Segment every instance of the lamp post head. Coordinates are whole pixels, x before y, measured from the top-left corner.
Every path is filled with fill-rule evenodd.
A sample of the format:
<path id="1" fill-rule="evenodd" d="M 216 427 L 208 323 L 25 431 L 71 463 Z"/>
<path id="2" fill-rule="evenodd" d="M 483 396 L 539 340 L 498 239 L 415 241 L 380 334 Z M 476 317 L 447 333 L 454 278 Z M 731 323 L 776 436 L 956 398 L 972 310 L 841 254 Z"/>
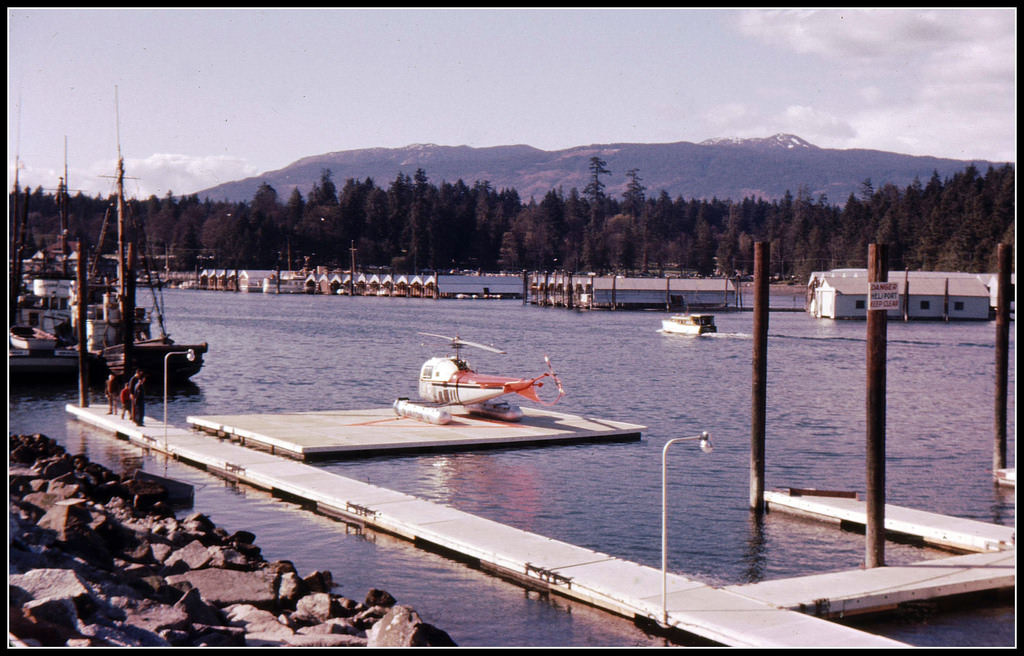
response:
<path id="1" fill-rule="evenodd" d="M 191 362 L 195 361 L 196 357 L 196 355 L 195 350 L 190 348 L 187 352 L 186 355 L 187 359 Z"/>
<path id="2" fill-rule="evenodd" d="M 711 435 L 708 431 L 703 431 L 700 438 L 699 445 L 701 449 L 704 453 L 710 453 L 713 451 L 713 447 L 711 439 Z"/>

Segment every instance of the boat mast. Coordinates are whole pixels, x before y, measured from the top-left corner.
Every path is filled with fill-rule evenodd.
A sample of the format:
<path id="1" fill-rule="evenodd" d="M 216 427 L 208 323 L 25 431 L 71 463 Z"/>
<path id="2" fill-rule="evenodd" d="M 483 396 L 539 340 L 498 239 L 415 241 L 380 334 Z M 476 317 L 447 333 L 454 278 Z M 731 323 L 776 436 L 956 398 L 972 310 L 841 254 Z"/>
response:
<path id="1" fill-rule="evenodd" d="M 65 135 L 64 177 L 60 179 L 60 183 L 58 193 L 59 217 L 60 221 L 59 231 L 59 247 L 62 260 L 61 268 L 63 276 L 67 277 L 67 262 L 69 254 L 68 248 L 69 208 L 67 153 L 67 137 Z"/>
<path id="2" fill-rule="evenodd" d="M 124 301 L 126 289 L 126 264 L 125 241 L 126 235 L 123 182 L 124 178 L 124 165 L 120 146 L 119 125 L 119 110 L 117 92 L 117 86 L 115 86 L 115 110 L 116 136 L 118 156 L 117 173 L 117 223 L 118 245 L 118 288 L 121 299 L 121 311 L 124 312 Z"/>
<path id="3" fill-rule="evenodd" d="M 119 306 L 123 349 L 123 375 L 128 376 L 131 372 L 133 343 L 134 339 L 135 285 L 134 274 L 134 250 L 128 242 L 126 224 L 126 217 L 124 195 L 124 164 L 120 146 L 119 129 L 119 117 L 117 97 L 117 88 L 115 85 L 115 107 L 118 157 L 117 174 L 117 198 Z"/>
<path id="4" fill-rule="evenodd" d="M 117 203 L 116 208 L 118 239 L 118 287 L 119 293 L 123 299 L 126 292 L 126 236 L 125 211 L 123 189 L 124 170 L 123 161 L 118 146 L 117 191 Z"/>
<path id="5" fill-rule="evenodd" d="M 11 269 L 9 297 L 9 327 L 16 323 L 17 305 L 21 289 L 22 243 L 20 232 L 22 231 L 19 200 L 20 188 L 19 176 L 20 164 L 18 156 L 16 154 L 16 165 L 14 189 L 13 228 L 11 235 L 12 240 L 11 247 Z"/>

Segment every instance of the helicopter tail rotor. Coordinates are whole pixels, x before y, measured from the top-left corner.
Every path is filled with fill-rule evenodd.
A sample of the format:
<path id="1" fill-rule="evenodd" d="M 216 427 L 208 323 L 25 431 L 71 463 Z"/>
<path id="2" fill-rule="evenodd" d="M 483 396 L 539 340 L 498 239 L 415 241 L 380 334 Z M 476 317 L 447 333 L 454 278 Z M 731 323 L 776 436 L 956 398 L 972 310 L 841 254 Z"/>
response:
<path id="1" fill-rule="evenodd" d="M 518 394 L 542 405 L 549 406 L 555 405 L 565 394 L 561 381 L 553 369 L 549 357 L 545 355 L 545 361 L 548 366 L 548 371 L 532 379 L 516 384 L 511 384 L 506 386 L 506 391 Z M 543 378 L 551 377 L 557 387 L 558 393 L 554 399 L 547 401 L 543 400 L 536 391 L 544 385 Z"/>

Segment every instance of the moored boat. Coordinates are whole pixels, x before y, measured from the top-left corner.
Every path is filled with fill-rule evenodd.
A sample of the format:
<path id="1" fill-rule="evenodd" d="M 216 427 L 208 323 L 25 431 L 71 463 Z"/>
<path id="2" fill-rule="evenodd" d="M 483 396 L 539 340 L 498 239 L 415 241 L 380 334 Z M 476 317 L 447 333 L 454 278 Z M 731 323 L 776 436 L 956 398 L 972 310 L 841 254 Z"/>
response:
<path id="1" fill-rule="evenodd" d="M 666 333 L 676 334 L 693 335 L 697 336 L 717 332 L 717 328 L 714 319 L 714 315 L 706 314 L 678 314 L 662 320 L 662 331 Z"/>
<path id="2" fill-rule="evenodd" d="M 200 371 L 203 365 L 203 356 L 208 350 L 208 343 L 192 344 L 177 344 L 170 337 L 163 336 L 155 338 L 135 341 L 132 346 L 132 368 L 144 370 L 151 377 L 162 379 L 165 373 L 170 381 L 181 382 L 187 380 Z M 125 371 L 124 360 L 124 345 L 118 344 L 104 348 L 100 354 L 111 373 L 125 378 L 131 373 Z M 194 354 L 193 358 L 186 357 L 190 351 Z M 183 356 L 167 358 L 169 354 Z"/>
<path id="3" fill-rule="evenodd" d="M 15 325 L 10 328 L 9 349 L 9 373 L 11 377 L 21 378 L 34 377 L 53 377 L 60 378 L 77 374 L 79 362 L 77 349 L 62 344 L 58 337 L 36 327 Z"/>
<path id="4" fill-rule="evenodd" d="M 9 365 L 8 370 L 10 378 L 30 378 L 37 377 L 50 379 L 61 378 L 72 378 L 78 374 L 79 366 L 78 353 L 76 349 L 57 348 L 50 351 L 36 352 L 13 347 L 9 351 Z"/>
<path id="5" fill-rule="evenodd" d="M 51 352 L 58 346 L 58 339 L 56 335 L 47 332 L 37 327 L 20 325 L 10 326 L 10 345 L 12 348 L 32 352 Z"/>

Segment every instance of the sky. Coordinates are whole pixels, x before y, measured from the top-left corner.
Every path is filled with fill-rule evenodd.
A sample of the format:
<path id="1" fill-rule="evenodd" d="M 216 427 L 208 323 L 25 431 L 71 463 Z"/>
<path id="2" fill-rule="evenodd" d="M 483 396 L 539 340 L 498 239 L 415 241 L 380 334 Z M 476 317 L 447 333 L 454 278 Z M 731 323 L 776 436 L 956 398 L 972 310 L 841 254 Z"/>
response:
<path id="1" fill-rule="evenodd" d="M 8 189 L 13 189 L 17 167 L 20 185 L 54 189 L 67 168 L 69 188 L 91 195 L 111 193 L 118 152 L 124 158 L 129 196 L 185 194 L 284 167 L 303 157 L 339 151 L 427 143 L 478 147 L 523 144 L 550 151 L 605 142 L 660 143 L 792 133 L 822 148 L 866 148 L 907 154 L 1016 163 L 1016 9 L 830 9 L 814 10 L 621 8 L 601 9 L 452 8 L 332 9 L 57 9 L 8 7 Z"/>

